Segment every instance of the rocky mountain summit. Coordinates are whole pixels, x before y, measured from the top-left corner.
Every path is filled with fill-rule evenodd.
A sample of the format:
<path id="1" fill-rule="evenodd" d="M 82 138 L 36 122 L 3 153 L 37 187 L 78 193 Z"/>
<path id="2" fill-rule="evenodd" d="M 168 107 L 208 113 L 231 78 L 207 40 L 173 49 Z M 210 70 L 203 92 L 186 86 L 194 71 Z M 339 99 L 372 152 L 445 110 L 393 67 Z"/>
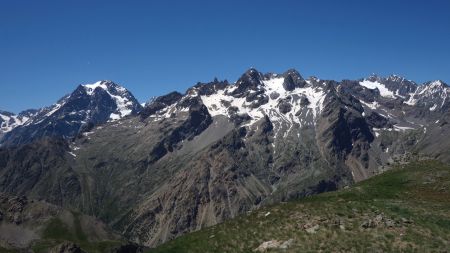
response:
<path id="1" fill-rule="evenodd" d="M 128 239 L 147 246 L 155 246 L 186 233 L 219 223 L 236 216 L 270 204 L 342 188 L 382 172 L 392 164 L 411 154 L 420 154 L 450 162 L 450 142 L 448 138 L 450 117 L 450 88 L 439 80 L 420 85 L 399 76 L 379 77 L 374 75 L 360 80 L 344 80 L 339 82 L 312 77 L 305 79 L 297 70 L 289 70 L 281 74 L 263 73 L 251 68 L 234 83 L 216 80 L 208 83 L 198 83 L 184 93 L 174 92 L 153 99 L 143 107 L 123 88 L 111 82 L 102 81 L 91 85 L 83 85 L 51 107 L 42 109 L 24 123 L 8 130 L 1 141 L 0 156 L 0 191 L 36 198 L 97 217 Z"/>

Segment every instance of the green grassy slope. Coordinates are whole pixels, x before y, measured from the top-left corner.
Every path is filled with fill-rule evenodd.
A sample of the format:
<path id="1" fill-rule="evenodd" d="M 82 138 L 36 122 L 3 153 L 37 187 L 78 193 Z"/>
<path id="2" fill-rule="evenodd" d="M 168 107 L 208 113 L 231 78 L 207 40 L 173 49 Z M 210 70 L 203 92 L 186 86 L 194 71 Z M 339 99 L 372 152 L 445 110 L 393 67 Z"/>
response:
<path id="1" fill-rule="evenodd" d="M 74 223 L 72 228 L 66 224 L 58 218 L 54 218 L 48 223 L 43 232 L 43 236 L 42 240 L 36 241 L 32 247 L 33 252 L 37 253 L 46 252 L 50 249 L 61 243 L 66 242 L 71 242 L 77 245 L 86 252 L 93 253 L 109 252 L 113 248 L 119 246 L 124 242 L 116 241 L 105 241 L 89 240 L 88 236 L 89 237 L 83 229 L 80 223 L 80 214 L 73 212 L 74 219 Z"/>
<path id="2" fill-rule="evenodd" d="M 322 194 L 296 201 L 270 206 L 221 224 L 186 235 L 164 244 L 149 252 L 252 252 L 264 242 L 272 240 L 274 244 L 283 245 L 284 249 L 279 248 L 268 249 L 267 252 L 435 252 L 450 252 L 450 166 L 434 161 L 421 161 L 397 167 L 383 174 L 357 184 L 348 189 Z"/>

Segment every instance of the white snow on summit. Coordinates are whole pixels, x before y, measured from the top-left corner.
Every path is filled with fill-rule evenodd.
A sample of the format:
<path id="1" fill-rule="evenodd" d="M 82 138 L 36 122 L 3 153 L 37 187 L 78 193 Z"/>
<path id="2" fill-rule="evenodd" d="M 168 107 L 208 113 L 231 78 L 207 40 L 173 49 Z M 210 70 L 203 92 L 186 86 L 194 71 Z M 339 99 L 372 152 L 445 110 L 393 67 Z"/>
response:
<path id="1" fill-rule="evenodd" d="M 105 81 L 99 81 L 92 84 L 85 84 L 81 86 L 84 86 L 88 95 L 92 95 L 94 91 L 97 87 L 99 87 L 106 91 L 108 90 L 108 88 L 104 82 Z"/>

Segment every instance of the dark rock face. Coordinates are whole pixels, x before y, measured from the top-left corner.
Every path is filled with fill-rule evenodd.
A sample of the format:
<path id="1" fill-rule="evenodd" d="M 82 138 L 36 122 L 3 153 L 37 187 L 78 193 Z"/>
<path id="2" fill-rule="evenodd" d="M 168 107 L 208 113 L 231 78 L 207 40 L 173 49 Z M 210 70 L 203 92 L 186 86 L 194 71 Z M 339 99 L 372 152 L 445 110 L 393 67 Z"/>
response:
<path id="1" fill-rule="evenodd" d="M 367 123 L 373 128 L 392 128 L 393 126 L 391 122 L 388 119 L 373 111 L 367 116 L 366 117 Z"/>
<path id="2" fill-rule="evenodd" d="M 280 95 L 280 94 L 276 92 L 271 92 L 273 93 L 269 93 L 271 94 L 269 95 L 271 99 L 275 99 L 274 100 L 278 98 Z"/>
<path id="3" fill-rule="evenodd" d="M 300 101 L 300 105 L 302 106 L 306 106 L 310 104 L 310 100 L 309 102 L 308 98 L 304 97 L 302 97 Z"/>
<path id="4" fill-rule="evenodd" d="M 301 88 L 305 86 L 306 82 L 300 74 L 294 69 L 290 69 L 283 74 L 284 79 L 283 86 L 285 90 L 290 91 L 294 90 L 296 88 Z"/>
<path id="5" fill-rule="evenodd" d="M 228 80 L 220 81 L 216 78 L 211 82 L 207 83 L 198 83 L 190 89 L 189 89 L 187 93 L 189 93 L 190 90 L 195 90 L 197 91 L 199 95 L 210 95 L 215 93 L 220 90 L 222 90 L 227 86 L 229 85 Z"/>
<path id="6" fill-rule="evenodd" d="M 404 97 L 408 96 L 410 93 L 414 92 L 417 88 L 417 84 L 411 81 L 406 79 L 399 76 L 393 75 L 390 76 L 385 78 L 374 75 L 373 75 L 368 78 L 368 80 L 383 83 L 389 90 L 393 91 L 397 94 Z"/>
<path id="7" fill-rule="evenodd" d="M 257 108 L 264 104 L 268 103 L 269 99 L 268 96 L 264 95 L 259 95 L 257 96 L 252 98 L 253 100 L 248 99 L 252 102 L 251 103 L 249 107 L 253 108 Z"/>
<path id="8" fill-rule="evenodd" d="M 338 189 L 336 183 L 333 181 L 327 181 L 321 180 L 314 188 L 314 192 L 319 193 L 327 192 L 330 191 L 334 191 Z"/>
<path id="9" fill-rule="evenodd" d="M 187 120 L 180 126 L 171 131 L 167 136 L 160 141 L 150 153 L 150 157 L 147 163 L 153 163 L 169 152 L 173 152 L 177 144 L 183 140 L 190 140 L 194 137 L 199 134 L 204 130 L 212 123 L 212 119 L 207 109 L 204 105 L 199 105 L 196 107 L 192 107 Z"/>
<path id="10" fill-rule="evenodd" d="M 262 84 L 263 76 L 261 73 L 256 70 L 252 68 L 242 75 L 240 79 L 236 82 L 237 88 L 232 91 L 231 95 L 237 98 L 241 97 L 245 97 L 252 89 L 253 91 L 257 90 L 258 86 Z"/>
<path id="11" fill-rule="evenodd" d="M 175 91 L 166 95 L 158 97 L 153 101 L 156 103 L 161 103 L 166 105 L 170 105 L 175 103 L 179 101 L 182 97 L 183 95 L 180 93 Z"/>
<path id="12" fill-rule="evenodd" d="M 361 114 L 363 110 L 360 103 L 352 97 L 342 92 L 337 92 L 331 89 L 325 103 L 324 111 L 320 120 L 319 140 L 323 143 L 322 145 L 328 154 L 329 160 L 337 164 L 341 163 L 350 154 L 360 161 L 364 167 L 368 166 L 367 160 L 369 144 L 375 139 L 371 132 L 369 126 L 364 118 Z"/>
<path id="13" fill-rule="evenodd" d="M 372 102 L 376 100 L 377 97 L 379 97 L 379 93 L 377 90 L 373 89 L 368 89 L 364 87 L 359 85 L 359 81 L 344 80 L 339 84 L 339 89 L 343 92 L 353 96 L 355 94 L 357 94 L 359 98 L 363 100 L 368 102 Z"/>
<path id="14" fill-rule="evenodd" d="M 158 97 L 153 101 L 150 104 L 146 105 L 140 113 L 141 119 L 145 119 L 151 115 L 153 115 L 160 110 L 164 109 L 164 108 L 177 102 L 181 99 L 183 95 L 181 93 L 177 92 L 172 92 L 168 94 L 163 96 Z"/>
<path id="15" fill-rule="evenodd" d="M 234 123 L 237 127 L 238 126 L 252 119 L 251 118 L 248 114 L 238 114 L 235 112 L 231 111 L 229 111 L 230 119 L 230 121 Z"/>
<path id="16" fill-rule="evenodd" d="M 281 113 L 285 114 L 290 111 L 291 111 L 292 107 L 290 103 L 288 101 L 284 100 L 282 100 L 278 105 L 278 107 Z"/>

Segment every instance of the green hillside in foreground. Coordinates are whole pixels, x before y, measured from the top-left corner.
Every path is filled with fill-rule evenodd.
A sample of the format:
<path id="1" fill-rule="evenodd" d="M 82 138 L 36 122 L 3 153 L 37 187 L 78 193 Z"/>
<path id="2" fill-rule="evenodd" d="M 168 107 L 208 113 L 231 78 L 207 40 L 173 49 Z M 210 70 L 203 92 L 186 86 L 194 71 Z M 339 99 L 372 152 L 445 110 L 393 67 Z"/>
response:
<path id="1" fill-rule="evenodd" d="M 149 252 L 292 252 L 450 252 L 450 166 L 429 160 L 398 166 L 387 172 L 343 190 L 318 195 L 291 202 L 279 204 L 261 209 L 221 224 L 182 236 Z"/>

